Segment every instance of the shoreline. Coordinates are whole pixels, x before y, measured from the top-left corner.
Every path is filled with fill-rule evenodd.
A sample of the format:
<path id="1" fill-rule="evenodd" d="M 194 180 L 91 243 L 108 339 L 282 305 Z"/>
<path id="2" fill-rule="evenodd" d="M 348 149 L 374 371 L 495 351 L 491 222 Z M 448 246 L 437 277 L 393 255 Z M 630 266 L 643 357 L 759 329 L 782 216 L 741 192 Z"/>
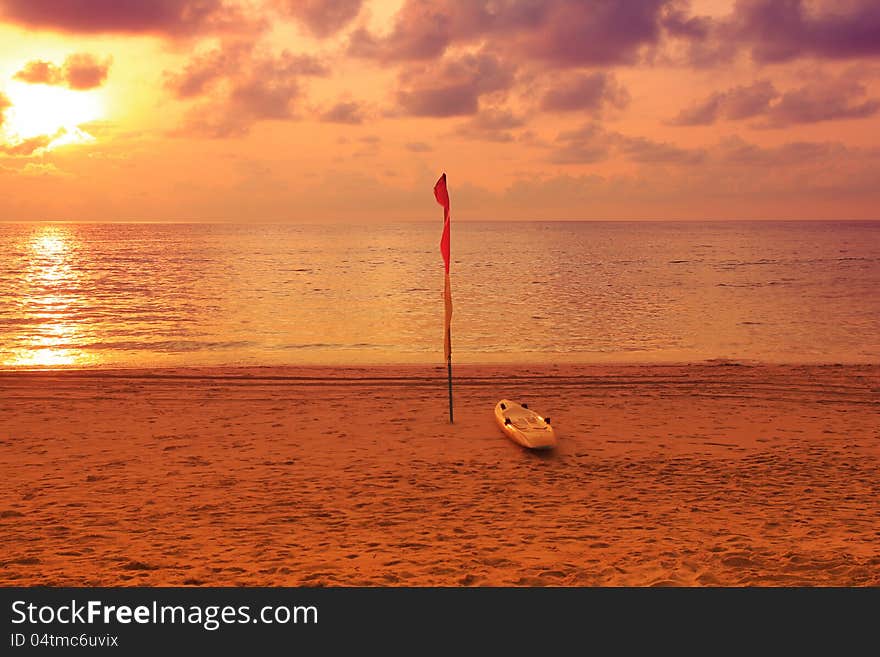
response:
<path id="1" fill-rule="evenodd" d="M 442 369 L 445 375 L 446 362 L 401 362 L 314 362 L 274 364 L 133 364 L 24 366 L 0 366 L 0 374 L 34 373 L 107 373 L 170 371 L 199 372 L 203 371 L 328 370 L 383 370 Z M 709 359 L 657 360 L 630 361 L 626 360 L 564 361 L 519 360 L 503 361 L 475 361 L 453 362 L 453 369 L 493 368 L 500 369 L 528 368 L 534 369 L 673 368 L 700 367 L 810 367 L 823 368 L 840 367 L 869 368 L 880 367 L 880 360 L 781 360 L 777 361 L 718 357 Z"/>
<path id="2" fill-rule="evenodd" d="M 457 365 L 454 426 L 446 423 L 445 366 L 435 365 L 150 368 L 0 371 L 0 467 L 7 474 L 0 486 L 0 585 L 431 586 L 880 585 L 880 528 L 876 527 L 877 473 L 880 469 L 880 364 L 783 365 L 730 363 L 676 365 Z M 493 422 L 492 407 L 502 395 L 522 400 L 553 419 L 561 444 L 551 454 L 533 454 L 508 441 Z"/>

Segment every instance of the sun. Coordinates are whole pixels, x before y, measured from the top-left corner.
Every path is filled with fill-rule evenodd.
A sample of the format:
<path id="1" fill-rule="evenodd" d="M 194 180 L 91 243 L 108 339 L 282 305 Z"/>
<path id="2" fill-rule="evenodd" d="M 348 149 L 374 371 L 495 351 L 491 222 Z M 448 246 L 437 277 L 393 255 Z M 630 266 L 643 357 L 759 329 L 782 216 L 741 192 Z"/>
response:
<path id="1" fill-rule="evenodd" d="M 99 91 L 74 91 L 63 87 L 37 84 L 29 84 L 12 81 L 4 91 L 12 103 L 5 115 L 4 130 L 10 141 L 19 141 L 42 135 L 56 136 L 49 148 L 63 144 L 92 141 L 92 137 L 78 127 L 82 124 L 105 117 L 105 110 L 102 95 Z"/>

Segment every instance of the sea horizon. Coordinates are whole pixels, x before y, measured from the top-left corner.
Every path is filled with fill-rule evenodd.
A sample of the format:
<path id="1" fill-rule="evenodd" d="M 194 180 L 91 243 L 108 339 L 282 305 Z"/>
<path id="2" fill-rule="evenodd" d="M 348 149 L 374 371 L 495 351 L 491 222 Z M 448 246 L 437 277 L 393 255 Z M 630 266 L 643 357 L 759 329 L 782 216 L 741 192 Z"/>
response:
<path id="1" fill-rule="evenodd" d="M 235 219 L 160 219 L 154 220 L 132 219 L 95 219 L 91 220 L 75 219 L 0 219 L 0 224 L 129 224 L 160 225 L 203 225 L 208 224 L 254 226 L 268 225 L 313 226 L 339 225 L 344 226 L 384 226 L 393 225 L 424 224 L 436 226 L 440 223 L 435 219 L 402 219 L 384 222 L 370 221 L 349 221 L 341 219 L 322 221 L 307 221 L 283 219 L 276 220 L 270 219 L 249 220 Z M 504 223 L 520 224 L 539 223 L 563 224 L 582 223 L 659 223 L 682 224 L 721 223 L 880 223 L 880 218 L 839 218 L 715 218 L 677 219 L 664 218 L 650 219 L 643 218 L 631 219 L 513 219 L 501 218 L 493 219 L 481 218 L 455 219 L 453 226 L 464 224 L 485 223 L 491 224 Z"/>

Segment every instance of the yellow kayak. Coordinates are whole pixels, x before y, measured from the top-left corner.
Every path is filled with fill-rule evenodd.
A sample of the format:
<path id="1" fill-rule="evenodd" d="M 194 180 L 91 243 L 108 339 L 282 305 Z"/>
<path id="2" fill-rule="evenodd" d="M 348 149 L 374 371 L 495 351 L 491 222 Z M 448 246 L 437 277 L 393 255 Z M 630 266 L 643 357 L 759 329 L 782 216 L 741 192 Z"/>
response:
<path id="1" fill-rule="evenodd" d="M 531 449 L 550 449 L 556 446 L 557 440 L 553 427 L 549 423 L 550 418 L 545 418 L 531 410 L 526 406 L 503 398 L 495 407 L 495 417 L 500 427 L 509 438 L 518 444 Z"/>

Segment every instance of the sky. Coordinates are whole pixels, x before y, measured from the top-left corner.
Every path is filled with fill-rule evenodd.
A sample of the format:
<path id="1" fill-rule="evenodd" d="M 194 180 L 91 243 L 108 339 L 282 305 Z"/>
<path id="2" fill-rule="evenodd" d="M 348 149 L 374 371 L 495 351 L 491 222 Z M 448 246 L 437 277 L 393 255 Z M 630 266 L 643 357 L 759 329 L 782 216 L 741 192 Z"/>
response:
<path id="1" fill-rule="evenodd" d="M 447 172 L 454 220 L 783 219 L 879 219 L 880 197 L 880 4 L 875 0 L 156 0 L 0 0 L 0 220 L 373 222 L 440 219 L 431 189 L 440 172 Z"/>

